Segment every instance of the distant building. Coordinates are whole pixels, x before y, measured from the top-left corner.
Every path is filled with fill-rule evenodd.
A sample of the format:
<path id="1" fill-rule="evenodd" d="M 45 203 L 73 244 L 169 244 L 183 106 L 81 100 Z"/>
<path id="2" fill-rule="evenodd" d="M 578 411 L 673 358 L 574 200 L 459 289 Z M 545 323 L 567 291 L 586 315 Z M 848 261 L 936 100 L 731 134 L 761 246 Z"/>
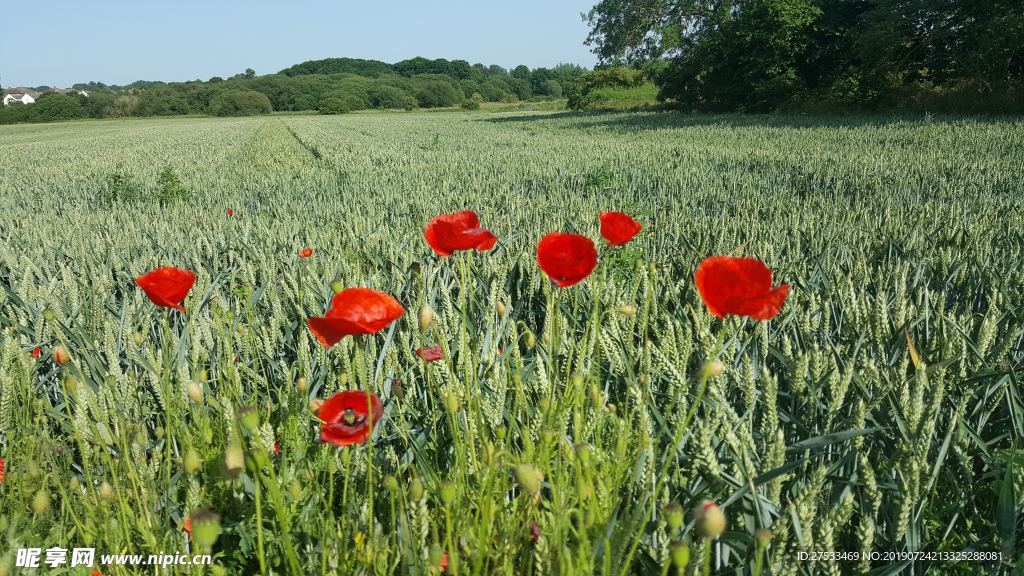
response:
<path id="1" fill-rule="evenodd" d="M 15 102 L 19 102 L 23 104 L 33 104 L 39 96 L 38 92 L 23 87 L 4 89 L 3 92 L 3 105 L 8 105 Z"/>
<path id="2" fill-rule="evenodd" d="M 63 94 L 67 94 L 70 95 L 75 94 L 84 96 L 88 98 L 88 92 L 84 90 L 80 90 L 72 88 L 66 89 L 62 89 L 55 86 L 51 87 L 51 91 Z"/>

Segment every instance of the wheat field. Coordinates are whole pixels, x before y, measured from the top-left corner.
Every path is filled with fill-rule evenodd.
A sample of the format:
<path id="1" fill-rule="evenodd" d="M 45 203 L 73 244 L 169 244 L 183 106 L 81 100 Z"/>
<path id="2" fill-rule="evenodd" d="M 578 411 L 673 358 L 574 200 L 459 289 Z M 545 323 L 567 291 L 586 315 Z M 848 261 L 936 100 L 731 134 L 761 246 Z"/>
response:
<path id="1" fill-rule="evenodd" d="M 1015 119 L 607 114 L 434 112 L 255 118 L 106 121 L 0 127 L 0 459 L 0 575 L 15 574 L 18 549 L 86 546 L 110 553 L 184 552 L 202 548 L 183 527 L 198 511 L 216 529 L 212 566 L 175 567 L 173 574 L 504 574 L 509 575 L 1010 573 L 1024 568 L 1024 343 L 1024 124 Z M 716 253 L 757 257 L 792 289 L 781 313 L 772 320 L 716 319 L 703 306 L 692 279 L 699 261 Z M 555 289 L 534 261 L 536 241 L 549 231 L 577 232 L 595 239 L 602 210 L 627 211 L 644 227 L 626 247 L 602 247 L 595 274 L 573 288 Z M 310 333 L 305 320 L 325 313 L 333 287 L 366 286 L 395 296 L 407 314 L 378 335 L 349 337 L 327 350 Z M 342 448 L 319 442 L 315 402 L 347 388 L 378 394 L 385 412 L 365 444 Z M 500 240 L 492 251 L 438 258 L 424 242 L 423 228 L 434 215 L 471 208 Z M 155 307 L 133 282 L 138 275 L 164 264 L 196 271 L 185 313 Z M 718 503 L 728 522 L 718 539 L 703 537 L 696 510 L 706 501 Z M 102 566 L 102 574 L 166 573 L 151 567 Z M 415 350 L 439 344 L 445 359 L 426 363 Z M 256 426 L 239 423 L 255 409 Z"/>

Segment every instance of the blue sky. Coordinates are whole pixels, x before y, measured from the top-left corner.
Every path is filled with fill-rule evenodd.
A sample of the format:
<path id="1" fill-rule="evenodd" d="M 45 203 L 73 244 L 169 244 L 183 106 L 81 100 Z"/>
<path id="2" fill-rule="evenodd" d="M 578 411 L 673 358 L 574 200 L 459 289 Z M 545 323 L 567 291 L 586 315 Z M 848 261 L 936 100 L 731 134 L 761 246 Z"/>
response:
<path id="1" fill-rule="evenodd" d="M 121 0 L 32 0 L 5 3 L 0 21 L 0 85 L 66 85 L 94 80 L 114 85 L 140 80 L 179 81 L 231 75 L 251 66 L 259 74 L 271 73 L 306 60 L 344 56 L 393 62 L 418 55 L 430 58 L 461 59 L 510 67 L 522 63 L 532 68 L 566 62 L 592 66 L 596 59 L 583 43 L 588 30 L 580 15 L 591 8 L 596 0 L 524 0 L 505 2 L 455 0 L 440 2 L 397 0 L 358 2 L 346 0 L 253 0 L 244 2 L 237 0 L 141 0 L 133 2 Z"/>

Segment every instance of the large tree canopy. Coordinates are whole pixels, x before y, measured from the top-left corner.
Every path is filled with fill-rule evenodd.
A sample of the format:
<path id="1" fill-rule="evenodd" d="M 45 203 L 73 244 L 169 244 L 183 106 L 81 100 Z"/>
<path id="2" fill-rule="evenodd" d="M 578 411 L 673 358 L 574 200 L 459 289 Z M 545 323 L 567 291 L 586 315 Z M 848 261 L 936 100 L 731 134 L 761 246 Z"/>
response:
<path id="1" fill-rule="evenodd" d="M 937 103 L 940 96 L 953 106 L 967 107 L 980 102 L 1004 108 L 1020 106 L 1024 67 L 1024 4 L 1019 0 L 976 0 L 968 3 L 943 0 L 602 0 L 586 15 L 591 28 L 587 42 L 604 64 L 634 64 L 668 61 L 658 78 L 662 97 L 686 108 L 718 110 L 767 110 L 810 102 L 863 106 L 897 105 L 913 100 Z"/>

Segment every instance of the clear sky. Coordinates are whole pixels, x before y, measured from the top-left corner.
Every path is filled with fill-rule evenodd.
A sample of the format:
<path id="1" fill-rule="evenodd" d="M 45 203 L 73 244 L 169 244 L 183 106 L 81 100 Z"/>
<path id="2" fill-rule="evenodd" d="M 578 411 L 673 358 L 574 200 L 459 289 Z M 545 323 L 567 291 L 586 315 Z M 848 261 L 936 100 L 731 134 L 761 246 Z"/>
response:
<path id="1" fill-rule="evenodd" d="M 109 84 L 126 84 L 136 80 L 179 81 L 229 76 L 250 67 L 260 74 L 272 73 L 302 61 L 332 57 L 355 57 L 393 62 L 416 56 L 465 60 L 512 67 L 521 63 L 533 68 L 567 62 L 592 67 L 596 58 L 583 43 L 588 31 L 581 17 L 597 0 L 439 1 L 392 0 L 355 2 L 350 0 L 135 0 L 27 0 L 6 3 L 0 15 L 0 84 L 6 86 L 68 85 L 95 80 Z"/>

